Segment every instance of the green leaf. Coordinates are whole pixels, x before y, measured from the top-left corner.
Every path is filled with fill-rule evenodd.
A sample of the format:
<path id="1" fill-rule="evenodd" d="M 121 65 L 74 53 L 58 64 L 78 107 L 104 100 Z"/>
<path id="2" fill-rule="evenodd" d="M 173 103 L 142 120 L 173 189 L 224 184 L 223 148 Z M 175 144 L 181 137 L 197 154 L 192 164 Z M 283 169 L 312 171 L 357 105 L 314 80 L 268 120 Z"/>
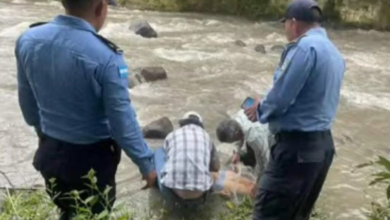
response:
<path id="1" fill-rule="evenodd" d="M 390 200 L 390 184 L 387 189 L 387 199 Z"/>
<path id="2" fill-rule="evenodd" d="M 108 210 L 107 209 L 102 212 L 97 216 L 97 220 L 104 219 L 102 218 L 107 218 L 109 214 Z"/>
<path id="3" fill-rule="evenodd" d="M 379 161 L 377 161 L 377 164 L 384 166 L 390 173 L 390 161 L 385 158 L 381 156 L 379 156 Z"/>
<path id="4" fill-rule="evenodd" d="M 50 178 L 49 181 L 50 184 L 54 184 L 56 182 L 56 178 Z"/>
<path id="5" fill-rule="evenodd" d="M 227 207 L 231 210 L 235 208 L 235 206 L 231 201 L 227 201 L 229 202 L 226 202 Z"/>
<path id="6" fill-rule="evenodd" d="M 381 177 L 377 178 L 370 182 L 369 185 L 370 186 L 376 185 L 378 183 L 382 182 L 388 178 L 386 177 Z"/>
<path id="7" fill-rule="evenodd" d="M 92 206 L 94 206 L 98 200 L 98 196 L 92 196 L 88 197 L 85 201 L 86 204 L 88 204 L 88 203 Z"/>
<path id="8" fill-rule="evenodd" d="M 373 162 L 367 162 L 369 163 L 365 163 L 357 165 L 356 168 L 359 169 L 369 166 L 373 165 L 375 163 Z"/>
<path id="9" fill-rule="evenodd" d="M 103 195 L 108 195 L 109 191 L 110 192 L 112 188 L 111 186 L 106 186 L 106 188 L 103 193 Z"/>
<path id="10" fill-rule="evenodd" d="M 390 179 L 390 173 L 386 172 L 378 172 L 380 173 L 376 173 L 371 176 L 386 178 Z"/>

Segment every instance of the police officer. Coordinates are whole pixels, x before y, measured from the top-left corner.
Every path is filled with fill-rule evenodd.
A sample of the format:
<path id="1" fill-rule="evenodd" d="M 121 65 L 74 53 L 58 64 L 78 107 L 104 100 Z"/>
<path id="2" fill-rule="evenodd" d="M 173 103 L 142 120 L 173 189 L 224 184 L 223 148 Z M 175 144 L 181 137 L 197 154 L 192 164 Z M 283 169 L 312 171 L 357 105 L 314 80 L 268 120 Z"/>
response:
<path id="1" fill-rule="evenodd" d="M 67 15 L 56 16 L 51 22 L 33 24 L 31 28 L 21 35 L 16 44 L 17 74 L 20 106 L 25 120 L 28 125 L 35 127 L 39 137 L 39 147 L 35 155 L 33 163 L 35 168 L 40 171 L 52 196 L 56 205 L 61 209 L 61 219 L 70 219 L 74 213 L 72 200 L 63 199 L 70 190 L 87 190 L 85 179 L 81 177 L 86 175 L 92 169 L 96 172 L 97 186 L 102 193 L 108 185 L 112 188 L 108 196 L 109 204 L 100 196 L 93 209 L 93 213 L 99 213 L 104 210 L 105 206 L 111 207 L 115 199 L 115 176 L 122 149 L 139 168 L 147 183 L 143 190 L 155 184 L 156 176 L 152 159 L 153 153 L 144 140 L 137 121 L 135 111 L 131 104 L 128 91 L 128 68 L 122 56 L 122 51 L 114 44 L 100 36 L 96 33 L 101 29 L 106 18 L 108 7 L 108 0 L 62 0 Z M 81 197 L 86 199 L 90 194 L 88 189 Z M 51 185 L 51 178 L 55 178 L 55 184 Z"/>
<path id="2" fill-rule="evenodd" d="M 261 180 L 260 188 L 257 192 L 253 219 L 258 220 L 305 220 L 309 219 L 313 207 L 319 195 L 332 162 L 335 151 L 331 131 L 333 121 L 335 117 L 339 101 L 340 91 L 345 70 L 345 64 L 341 54 L 328 37 L 326 31 L 319 26 L 322 18 L 322 11 L 314 0 L 295 0 L 289 4 L 283 20 L 287 38 L 290 42 L 282 55 L 280 64 L 274 74 L 274 85 L 265 98 L 261 102 L 258 98 L 255 105 L 245 110 L 248 118 L 254 121 L 258 120 L 262 123 L 269 123 L 269 127 L 276 139 L 276 144 L 271 148 L 270 161 Z"/>

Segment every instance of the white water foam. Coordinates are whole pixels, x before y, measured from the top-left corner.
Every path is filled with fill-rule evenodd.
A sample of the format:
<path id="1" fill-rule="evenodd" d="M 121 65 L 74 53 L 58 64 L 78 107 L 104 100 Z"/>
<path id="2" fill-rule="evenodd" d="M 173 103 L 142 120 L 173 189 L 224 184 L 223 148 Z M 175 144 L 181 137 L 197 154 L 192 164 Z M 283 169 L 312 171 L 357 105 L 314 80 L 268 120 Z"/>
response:
<path id="1" fill-rule="evenodd" d="M 266 40 L 269 42 L 279 42 L 285 44 L 286 42 L 287 44 L 286 37 L 278 33 L 274 32 L 272 33 L 268 35 L 267 34 Z"/>
<path id="2" fill-rule="evenodd" d="M 153 51 L 155 55 L 164 59 L 179 62 L 183 62 L 183 63 L 187 62 L 196 61 L 203 61 L 209 59 L 215 58 L 221 56 L 221 54 L 217 53 L 213 53 L 194 50 L 182 50 L 170 49 L 158 48 Z"/>
<path id="3" fill-rule="evenodd" d="M 344 89 L 341 91 L 341 95 L 349 102 L 357 105 L 360 107 L 375 107 L 384 109 L 390 111 L 390 97 L 386 94 L 371 94 L 362 92 L 347 90 L 349 89 Z"/>
<path id="4" fill-rule="evenodd" d="M 103 36 L 107 38 L 122 38 L 127 37 L 125 38 L 130 38 L 133 40 L 139 39 L 143 37 L 140 36 L 133 33 L 135 32 L 129 30 L 130 23 L 116 23 L 108 22 L 99 33 Z"/>
<path id="5" fill-rule="evenodd" d="M 29 26 L 32 23 L 28 22 L 22 22 L 18 24 L 4 29 L 0 32 L 0 37 L 15 38 L 16 38 L 26 30 L 27 30 Z"/>
<path id="6" fill-rule="evenodd" d="M 198 25 L 200 24 L 193 24 L 189 22 L 185 19 L 179 18 L 175 18 L 177 19 L 171 19 L 169 23 L 166 23 L 164 20 L 160 21 L 149 21 L 149 23 L 156 31 L 160 33 L 163 32 L 185 32 L 187 31 L 192 32 L 197 31 L 205 29 L 205 27 L 201 26 Z"/>

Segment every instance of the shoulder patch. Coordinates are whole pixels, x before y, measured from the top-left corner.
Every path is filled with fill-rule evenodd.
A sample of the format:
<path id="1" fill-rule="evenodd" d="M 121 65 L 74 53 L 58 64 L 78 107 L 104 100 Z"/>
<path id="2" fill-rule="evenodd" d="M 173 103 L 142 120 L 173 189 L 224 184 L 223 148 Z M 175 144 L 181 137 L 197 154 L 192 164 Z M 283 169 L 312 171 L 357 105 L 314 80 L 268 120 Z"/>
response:
<path id="1" fill-rule="evenodd" d="M 128 67 L 126 66 L 120 66 L 119 68 L 118 66 L 118 71 L 120 78 L 127 78 L 129 74 Z"/>
<path id="2" fill-rule="evenodd" d="M 98 38 L 112 50 L 116 53 L 123 53 L 123 49 L 122 51 L 117 45 L 100 35 L 96 34 L 94 35 Z"/>
<path id="3" fill-rule="evenodd" d="M 290 62 L 290 59 L 288 58 L 286 58 L 283 63 L 281 67 L 281 74 L 283 74 L 287 68 Z"/>
<path id="4" fill-rule="evenodd" d="M 33 28 L 34 27 L 43 25 L 49 23 L 47 22 L 36 22 L 38 23 L 34 23 L 29 26 L 29 28 Z"/>

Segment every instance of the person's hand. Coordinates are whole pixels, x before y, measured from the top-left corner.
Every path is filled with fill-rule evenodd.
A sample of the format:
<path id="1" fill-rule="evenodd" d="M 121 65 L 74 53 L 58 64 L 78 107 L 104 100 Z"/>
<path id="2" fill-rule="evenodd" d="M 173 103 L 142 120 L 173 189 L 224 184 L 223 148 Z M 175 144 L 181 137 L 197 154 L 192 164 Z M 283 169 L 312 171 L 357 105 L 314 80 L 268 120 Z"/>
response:
<path id="1" fill-rule="evenodd" d="M 157 176 L 156 171 L 153 171 L 148 174 L 149 175 L 143 176 L 143 180 L 147 181 L 146 182 L 146 185 L 141 189 L 144 190 L 145 190 L 153 187 L 155 184 L 157 180 Z"/>
<path id="2" fill-rule="evenodd" d="M 245 114 L 246 114 L 248 119 L 253 122 L 256 122 L 257 120 L 257 110 L 261 100 L 260 97 L 256 97 L 254 100 L 254 104 L 250 107 L 246 109 L 245 110 Z"/>
<path id="3" fill-rule="evenodd" d="M 256 185 L 254 185 L 251 190 L 251 192 L 250 196 L 253 198 L 255 198 L 257 193 L 257 189 Z"/>
<path id="4" fill-rule="evenodd" d="M 240 155 L 238 153 L 234 153 L 231 160 L 232 164 L 236 164 L 240 162 Z"/>

